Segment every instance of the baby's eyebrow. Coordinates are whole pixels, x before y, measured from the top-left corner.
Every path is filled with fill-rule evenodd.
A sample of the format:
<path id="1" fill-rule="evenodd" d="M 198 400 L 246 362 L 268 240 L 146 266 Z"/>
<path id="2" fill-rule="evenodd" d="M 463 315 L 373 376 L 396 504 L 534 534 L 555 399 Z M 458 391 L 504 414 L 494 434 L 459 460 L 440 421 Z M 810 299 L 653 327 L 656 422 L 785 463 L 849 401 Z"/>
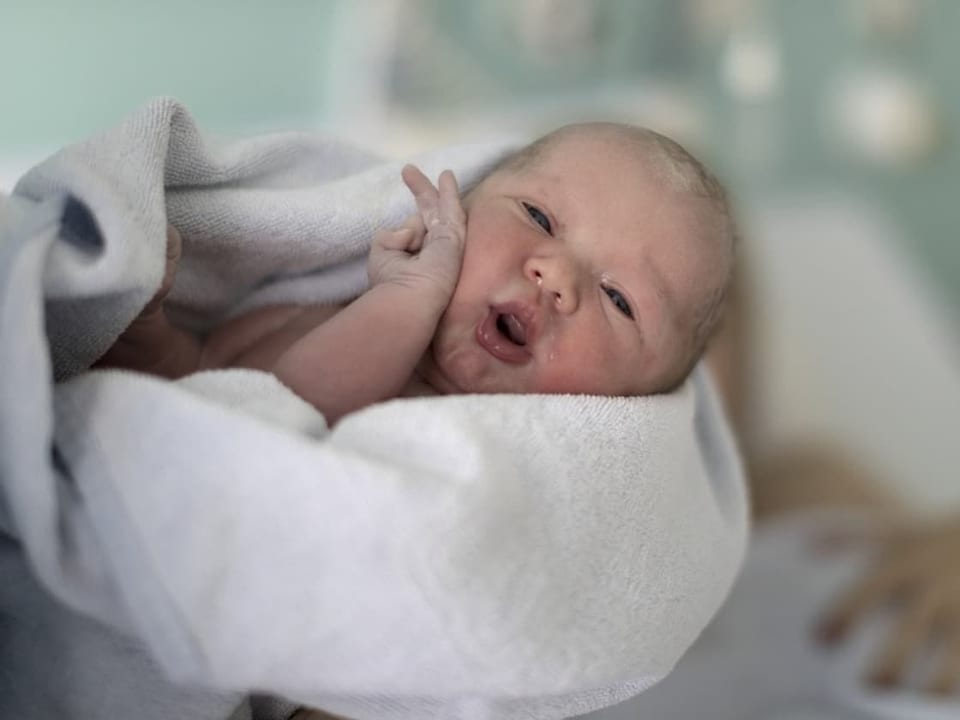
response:
<path id="1" fill-rule="evenodd" d="M 651 273 L 653 287 L 658 297 L 671 315 L 676 315 L 676 304 L 673 296 L 669 289 L 664 276 L 659 267 L 651 260 L 647 258 L 647 266 Z"/>

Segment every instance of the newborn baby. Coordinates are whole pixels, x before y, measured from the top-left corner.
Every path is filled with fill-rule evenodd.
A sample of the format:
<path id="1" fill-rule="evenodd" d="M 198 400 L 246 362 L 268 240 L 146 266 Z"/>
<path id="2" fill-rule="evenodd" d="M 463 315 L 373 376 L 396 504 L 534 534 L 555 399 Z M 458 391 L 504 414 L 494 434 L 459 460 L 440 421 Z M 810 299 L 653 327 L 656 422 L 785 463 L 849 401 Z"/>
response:
<path id="1" fill-rule="evenodd" d="M 162 308 L 179 256 L 179 235 L 170 227 L 167 270 L 161 290 L 98 364 L 131 368 L 175 378 L 208 367 L 248 367 L 271 371 L 288 387 L 322 411 L 331 425 L 349 412 L 395 396 L 458 393 L 574 393 L 608 395 L 642 395 L 668 391 L 683 381 L 699 358 L 719 316 L 732 268 L 734 228 L 723 190 L 699 162 L 676 143 L 647 129 L 608 123 L 588 123 L 558 129 L 501 161 L 461 200 L 452 172 L 441 173 L 437 188 L 415 167 L 407 165 L 402 174 L 419 210 L 399 229 L 377 232 L 368 259 L 369 290 L 345 307 L 284 305 L 264 308 L 231 319 L 202 339 L 170 325 Z"/>

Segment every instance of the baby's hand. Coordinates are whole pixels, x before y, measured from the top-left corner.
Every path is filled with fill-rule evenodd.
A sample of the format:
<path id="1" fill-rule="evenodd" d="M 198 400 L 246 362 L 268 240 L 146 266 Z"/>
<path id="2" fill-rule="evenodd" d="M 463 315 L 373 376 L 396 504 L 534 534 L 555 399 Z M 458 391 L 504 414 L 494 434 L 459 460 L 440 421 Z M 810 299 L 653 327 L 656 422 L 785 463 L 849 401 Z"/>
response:
<path id="1" fill-rule="evenodd" d="M 403 227 L 395 230 L 380 230 L 375 236 L 368 260 L 368 275 L 371 287 L 382 284 L 389 283 L 410 287 L 432 294 L 446 307 L 457 283 L 463 257 L 466 229 L 466 216 L 460 203 L 458 186 L 452 172 L 446 169 L 439 177 L 439 191 L 419 169 L 412 165 L 406 165 L 402 172 L 403 180 L 416 199 L 418 213 L 408 218 Z"/>

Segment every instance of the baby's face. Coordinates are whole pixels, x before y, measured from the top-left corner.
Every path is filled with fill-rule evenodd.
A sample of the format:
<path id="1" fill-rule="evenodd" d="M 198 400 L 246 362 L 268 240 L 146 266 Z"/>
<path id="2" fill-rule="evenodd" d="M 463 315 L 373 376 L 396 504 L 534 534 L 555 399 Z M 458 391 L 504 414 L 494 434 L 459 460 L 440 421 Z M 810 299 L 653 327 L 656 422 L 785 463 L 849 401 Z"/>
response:
<path id="1" fill-rule="evenodd" d="M 711 277 L 711 256 L 695 229 L 690 199 L 672 191 L 632 154 L 607 137 L 566 138 L 526 169 L 493 174 L 468 197 L 466 249 L 458 285 L 419 370 L 433 387 L 445 393 L 574 393 L 612 395 L 636 395 L 651 392 L 682 358 L 695 300 Z"/>

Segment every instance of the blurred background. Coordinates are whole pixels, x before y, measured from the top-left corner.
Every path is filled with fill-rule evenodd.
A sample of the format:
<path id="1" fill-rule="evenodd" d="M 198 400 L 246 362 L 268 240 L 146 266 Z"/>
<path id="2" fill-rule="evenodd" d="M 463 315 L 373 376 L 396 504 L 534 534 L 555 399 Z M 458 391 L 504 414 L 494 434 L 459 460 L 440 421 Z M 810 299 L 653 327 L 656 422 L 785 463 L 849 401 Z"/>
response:
<path id="1" fill-rule="evenodd" d="M 841 443 L 853 451 L 908 502 L 923 512 L 960 504 L 960 253 L 957 179 L 960 175 L 960 49 L 960 1 L 942 0 L 277 0 L 132 2 L 128 0 L 0 0 L 0 56 L 6 69 L 0 118 L 0 189 L 10 190 L 21 173 L 58 147 L 112 125 L 151 96 L 174 95 L 213 133 L 243 134 L 284 129 L 330 128 L 393 157 L 442 144 L 501 135 L 532 135 L 577 119 L 614 119 L 647 125 L 682 140 L 726 181 L 742 213 L 752 309 L 752 443 L 770 449 L 802 437 Z"/>

